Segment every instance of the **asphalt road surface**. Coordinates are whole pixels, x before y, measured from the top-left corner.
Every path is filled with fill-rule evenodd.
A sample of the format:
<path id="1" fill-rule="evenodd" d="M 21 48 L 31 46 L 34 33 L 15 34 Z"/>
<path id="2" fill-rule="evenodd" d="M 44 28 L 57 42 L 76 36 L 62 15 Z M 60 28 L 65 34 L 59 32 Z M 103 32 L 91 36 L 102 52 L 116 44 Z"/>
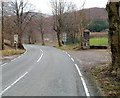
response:
<path id="1" fill-rule="evenodd" d="M 2 91 L 0 94 L 0 95 L 5 96 L 89 96 L 91 95 L 90 92 L 89 86 L 87 86 L 86 82 L 82 73 L 79 67 L 78 66 L 79 62 L 78 62 L 66 52 L 52 47 L 47 46 L 31 45 L 25 45 L 25 48 L 28 50 L 23 55 L 11 61 L 6 64 L 2 65 Z"/>

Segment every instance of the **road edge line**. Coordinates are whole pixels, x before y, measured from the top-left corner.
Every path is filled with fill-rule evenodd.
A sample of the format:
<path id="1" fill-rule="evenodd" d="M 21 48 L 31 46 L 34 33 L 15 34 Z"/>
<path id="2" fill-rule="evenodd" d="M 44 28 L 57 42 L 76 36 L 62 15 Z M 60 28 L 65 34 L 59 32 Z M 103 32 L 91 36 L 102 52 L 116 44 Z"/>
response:
<path id="1" fill-rule="evenodd" d="M 71 57 L 71 59 L 74 63 L 76 61 Z"/>
<path id="2" fill-rule="evenodd" d="M 86 95 L 87 96 L 89 97 L 90 95 L 89 91 L 86 84 L 82 74 L 77 64 L 75 64 L 75 66 L 78 72 L 82 82 Z"/>

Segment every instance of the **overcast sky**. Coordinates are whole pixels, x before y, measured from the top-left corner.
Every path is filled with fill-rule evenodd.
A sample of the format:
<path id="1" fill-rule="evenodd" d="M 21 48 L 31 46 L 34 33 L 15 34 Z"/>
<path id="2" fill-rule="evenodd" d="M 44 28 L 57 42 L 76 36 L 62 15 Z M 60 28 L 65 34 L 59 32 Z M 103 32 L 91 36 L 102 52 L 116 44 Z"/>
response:
<path id="1" fill-rule="evenodd" d="M 51 8 L 50 4 L 51 0 L 27 0 L 34 5 L 35 9 L 41 11 L 42 13 L 51 14 Z M 102 8 L 103 6 L 105 9 L 108 0 L 86 0 L 85 8 L 98 7 Z M 80 8 L 84 1 L 85 0 L 67 0 L 67 2 L 71 2 L 71 1 L 77 5 L 77 8 Z"/>

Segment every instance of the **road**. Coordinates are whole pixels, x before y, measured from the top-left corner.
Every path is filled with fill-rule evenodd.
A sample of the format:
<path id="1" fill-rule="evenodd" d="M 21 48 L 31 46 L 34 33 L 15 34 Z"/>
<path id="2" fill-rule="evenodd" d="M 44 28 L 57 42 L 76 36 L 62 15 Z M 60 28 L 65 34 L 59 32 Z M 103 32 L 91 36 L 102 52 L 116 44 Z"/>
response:
<path id="1" fill-rule="evenodd" d="M 79 67 L 78 66 L 78 62 L 66 52 L 52 47 L 47 46 L 31 45 L 25 45 L 25 47 L 27 50 L 28 51 L 21 56 L 12 61 L 7 63 L 7 64 L 2 65 L 2 91 L 0 94 L 2 94 L 2 96 L 90 96 L 89 89 L 81 72 Z"/>

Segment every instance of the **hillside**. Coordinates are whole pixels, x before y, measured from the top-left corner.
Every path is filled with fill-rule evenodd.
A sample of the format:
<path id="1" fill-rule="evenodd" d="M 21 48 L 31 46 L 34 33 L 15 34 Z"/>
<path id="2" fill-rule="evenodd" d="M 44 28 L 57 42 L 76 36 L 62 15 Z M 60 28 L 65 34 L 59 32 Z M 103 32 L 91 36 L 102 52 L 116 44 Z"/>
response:
<path id="1" fill-rule="evenodd" d="M 94 19 L 101 19 L 105 20 L 108 19 L 108 15 L 106 9 L 104 8 L 90 8 L 88 9 L 84 9 L 85 13 L 88 17 L 88 18 L 93 20 Z"/>

